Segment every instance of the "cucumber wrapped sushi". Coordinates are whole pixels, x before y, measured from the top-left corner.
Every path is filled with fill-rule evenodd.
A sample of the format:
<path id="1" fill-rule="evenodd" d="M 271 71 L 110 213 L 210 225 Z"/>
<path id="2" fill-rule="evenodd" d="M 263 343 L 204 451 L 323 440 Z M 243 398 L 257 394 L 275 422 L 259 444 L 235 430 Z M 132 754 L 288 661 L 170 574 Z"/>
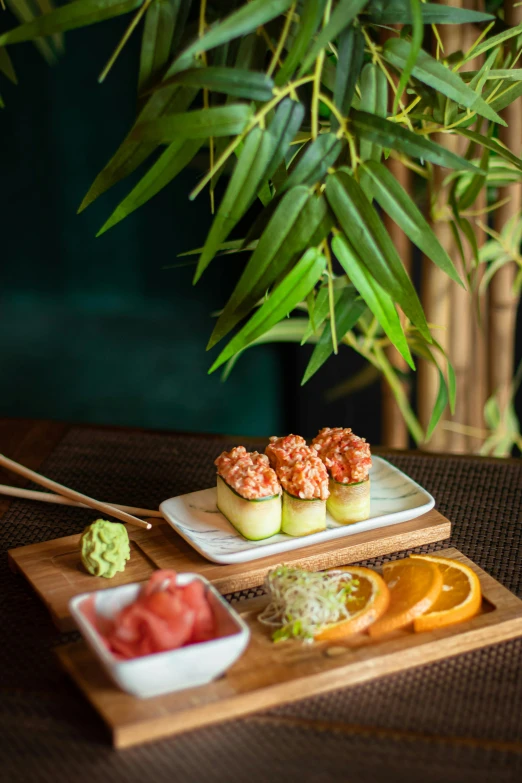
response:
<path id="1" fill-rule="evenodd" d="M 227 452 L 223 452 L 215 461 L 217 468 L 217 508 L 244 538 L 251 540 L 261 540 L 272 536 L 280 532 L 282 515 L 281 488 L 275 472 L 270 466 L 267 456 L 256 452 L 247 452 L 243 446 L 238 446 Z"/>
<path id="2" fill-rule="evenodd" d="M 300 436 L 291 435 L 281 438 L 272 437 L 266 451 L 283 489 L 282 514 L 282 532 L 292 536 L 303 536 L 322 531 L 326 528 L 326 503 L 328 496 L 328 475 L 324 465 L 317 455 Z"/>
<path id="3" fill-rule="evenodd" d="M 364 481 L 352 483 L 344 483 L 338 482 L 330 477 L 329 482 L 329 488 L 330 494 L 327 503 L 327 509 L 331 516 L 340 524 L 350 524 L 368 519 L 370 515 L 370 477 L 366 478 Z"/>
<path id="4" fill-rule="evenodd" d="M 283 489 L 282 512 L 282 522 L 281 531 L 292 536 L 303 536 L 322 531 L 326 528 L 326 501 L 319 498 L 304 498 L 296 497 Z"/>
<path id="5" fill-rule="evenodd" d="M 329 495 L 327 507 L 329 513 L 339 524 L 351 524 L 370 518 L 370 481 L 369 472 L 371 464 L 370 446 L 364 439 L 357 436 L 348 428 L 323 428 L 312 442 L 312 446 L 327 468 L 329 475 Z"/>

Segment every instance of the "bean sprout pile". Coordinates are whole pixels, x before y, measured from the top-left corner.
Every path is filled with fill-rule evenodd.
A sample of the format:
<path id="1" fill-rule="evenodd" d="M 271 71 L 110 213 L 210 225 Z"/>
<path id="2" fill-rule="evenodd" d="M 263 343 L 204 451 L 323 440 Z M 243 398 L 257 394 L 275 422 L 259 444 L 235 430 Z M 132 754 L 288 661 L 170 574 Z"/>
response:
<path id="1" fill-rule="evenodd" d="M 276 628 L 272 637 L 275 642 L 295 638 L 312 641 L 314 636 L 324 625 L 339 622 L 350 617 L 349 602 L 355 598 L 359 581 L 350 577 L 349 572 L 336 570 L 320 573 L 314 573 L 281 565 L 269 572 L 265 580 L 265 587 L 271 599 L 270 603 L 259 616 L 260 623 Z"/>

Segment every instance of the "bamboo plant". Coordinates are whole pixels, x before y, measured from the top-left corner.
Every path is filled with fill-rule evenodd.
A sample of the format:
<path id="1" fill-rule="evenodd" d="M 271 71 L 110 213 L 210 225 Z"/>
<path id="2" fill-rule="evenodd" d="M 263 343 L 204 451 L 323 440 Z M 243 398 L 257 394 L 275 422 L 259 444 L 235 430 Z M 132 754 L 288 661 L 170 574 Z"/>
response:
<path id="1" fill-rule="evenodd" d="M 149 168 L 98 230 L 102 235 L 146 202 L 204 153 L 207 169 L 188 198 L 211 196 L 202 206 L 215 214 L 203 246 L 196 251 L 194 283 L 224 255 L 242 253 L 245 266 L 214 327 L 207 347 L 222 346 L 209 371 L 229 372 L 243 351 L 261 342 L 280 341 L 311 343 L 315 346 L 303 378 L 304 384 L 331 355 L 351 347 L 368 361 L 372 375 L 381 375 L 389 386 L 413 438 L 419 443 L 428 441 L 446 408 L 455 406 L 455 376 L 435 324 L 429 322 L 394 240 L 400 229 L 446 280 L 473 296 L 481 263 L 487 263 L 484 287 L 506 256 L 487 247 L 479 258 L 474 220 L 487 220 L 489 206 L 476 210 L 480 194 L 500 181 L 522 180 L 522 160 L 498 138 L 505 123 L 499 114 L 522 94 L 522 69 L 516 68 L 522 45 L 522 25 L 512 27 L 490 13 L 417 0 L 263 0 L 193 3 L 188 0 L 74 0 L 57 8 L 41 0 L 36 11 L 23 0 L 5 0 L 22 23 L 0 35 L 0 71 L 13 81 L 16 77 L 8 51 L 13 44 L 31 40 L 48 54 L 59 50 L 63 32 L 124 14 L 134 14 L 108 63 L 100 63 L 100 81 L 104 80 L 129 37 L 141 30 L 142 41 L 137 73 L 137 116 L 126 137 L 87 191 L 80 212 L 146 161 Z M 409 401 L 402 380 L 402 367 L 414 369 L 417 356 L 434 366 L 439 383 L 427 423 L 422 427 Z M 434 197 L 431 214 L 451 230 L 460 258 L 455 262 L 403 184 L 403 172 L 444 189 L 445 203 Z M 438 25 L 473 25 L 474 43 L 446 58 Z M 238 237 L 235 228 L 246 214 L 254 215 L 246 236 Z M 216 183 L 223 173 L 230 176 L 220 203 L 215 198 Z"/>

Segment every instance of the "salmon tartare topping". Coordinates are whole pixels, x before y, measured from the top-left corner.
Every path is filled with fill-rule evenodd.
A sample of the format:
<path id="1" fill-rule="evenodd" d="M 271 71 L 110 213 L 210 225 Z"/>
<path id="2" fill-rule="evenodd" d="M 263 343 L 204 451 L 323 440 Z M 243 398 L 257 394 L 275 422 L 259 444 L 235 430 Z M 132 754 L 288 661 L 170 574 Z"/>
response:
<path id="1" fill-rule="evenodd" d="M 361 482 L 367 480 L 372 463 L 370 446 L 365 439 L 354 434 L 350 428 L 330 428 L 326 427 L 321 430 L 312 442 L 312 448 L 316 451 L 335 481 L 345 484 Z"/>
<path id="2" fill-rule="evenodd" d="M 244 446 L 236 446 L 229 452 L 224 451 L 215 461 L 218 474 L 233 490 L 246 499 L 258 499 L 279 494 L 281 490 L 275 471 L 271 468 L 268 457 L 255 451 L 249 453 Z"/>
<path id="3" fill-rule="evenodd" d="M 267 454 L 285 491 L 294 496 L 303 499 L 317 499 L 326 500 L 329 495 L 327 470 L 315 451 L 308 446 L 304 438 L 294 435 L 278 438 L 274 436 L 270 438 L 270 442 L 266 449 Z"/>

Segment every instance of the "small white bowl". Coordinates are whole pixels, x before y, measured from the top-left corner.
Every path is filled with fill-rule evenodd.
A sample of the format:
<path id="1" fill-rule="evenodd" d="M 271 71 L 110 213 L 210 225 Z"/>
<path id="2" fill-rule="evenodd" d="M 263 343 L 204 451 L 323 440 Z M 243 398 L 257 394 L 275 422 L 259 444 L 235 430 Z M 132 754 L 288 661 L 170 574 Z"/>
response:
<path id="1" fill-rule="evenodd" d="M 123 690 L 139 698 L 146 698 L 205 684 L 219 677 L 237 660 L 247 647 L 250 635 L 248 626 L 212 585 L 205 578 L 193 573 L 177 574 L 177 583 L 183 586 L 195 580 L 202 582 L 217 623 L 218 638 L 209 641 L 192 644 L 170 651 L 148 655 L 128 660 L 120 660 L 112 654 L 90 618 L 93 608 L 97 616 L 112 618 L 124 607 L 135 600 L 143 585 L 139 582 L 77 595 L 68 603 L 71 613 L 83 636 L 113 681 Z"/>

